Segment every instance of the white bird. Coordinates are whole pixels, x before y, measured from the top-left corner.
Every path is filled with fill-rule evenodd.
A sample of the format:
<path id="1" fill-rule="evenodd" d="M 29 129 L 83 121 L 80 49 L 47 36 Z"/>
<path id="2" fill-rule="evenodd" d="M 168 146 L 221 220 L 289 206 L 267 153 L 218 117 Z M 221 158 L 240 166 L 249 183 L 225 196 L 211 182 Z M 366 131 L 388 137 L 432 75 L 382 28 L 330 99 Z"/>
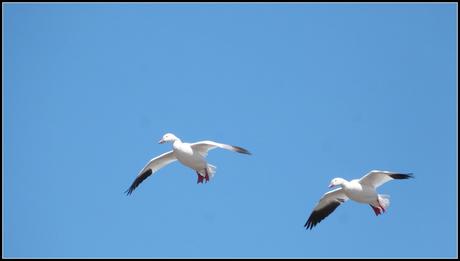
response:
<path id="1" fill-rule="evenodd" d="M 136 189 L 139 184 L 152 174 L 167 165 L 177 160 L 183 164 L 195 170 L 198 176 L 197 183 L 203 183 L 203 180 L 209 181 L 210 177 L 212 178 L 215 172 L 216 167 L 210 164 L 208 164 L 205 158 L 207 155 L 209 150 L 216 148 L 220 148 L 250 155 L 251 153 L 247 150 L 241 147 L 224 144 L 211 141 L 202 141 L 194 143 L 187 143 L 183 142 L 173 134 L 167 132 L 159 142 L 161 144 L 168 142 L 173 142 L 173 150 L 165 153 L 152 159 L 148 163 L 140 172 L 132 184 L 126 192 L 128 196 Z"/>
<path id="2" fill-rule="evenodd" d="M 329 187 L 341 186 L 340 187 L 326 193 L 322 197 L 312 212 L 304 226 L 308 229 L 311 229 L 329 215 L 341 204 L 350 199 L 362 203 L 369 204 L 377 215 L 384 213 L 389 206 L 390 201 L 388 195 L 378 194 L 376 190 L 378 187 L 391 180 L 396 179 L 404 179 L 413 178 L 412 173 L 404 174 L 393 172 L 377 170 L 372 170 L 360 179 L 356 179 L 349 181 L 342 178 L 335 178 L 331 180 Z"/>

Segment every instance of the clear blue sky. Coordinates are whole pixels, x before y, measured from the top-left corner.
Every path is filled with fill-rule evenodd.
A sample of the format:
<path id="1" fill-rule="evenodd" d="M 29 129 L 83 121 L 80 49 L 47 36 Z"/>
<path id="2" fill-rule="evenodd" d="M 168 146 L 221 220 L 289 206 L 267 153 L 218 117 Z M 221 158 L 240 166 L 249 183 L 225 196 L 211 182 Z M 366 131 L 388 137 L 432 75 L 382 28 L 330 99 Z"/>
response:
<path id="1" fill-rule="evenodd" d="M 457 4 L 93 4 L 3 4 L 3 252 L 5 257 L 456 257 L 458 253 L 458 167 Z M 390 182 L 381 187 L 378 192 L 391 195 L 391 206 L 385 214 L 377 217 L 369 206 L 348 201 L 310 232 L 302 226 L 333 177 L 358 178 L 373 169 L 415 173 L 416 179 Z M 171 144 L 156 144 L 165 132 L 171 132 L 188 142 L 206 139 L 241 146 L 251 151 L 251 156 L 220 150 L 209 152 L 209 162 L 219 168 L 211 183 L 197 185 L 195 172 L 175 162 L 150 177 L 129 197 L 124 194 L 142 167 L 152 158 L 171 149 Z"/>

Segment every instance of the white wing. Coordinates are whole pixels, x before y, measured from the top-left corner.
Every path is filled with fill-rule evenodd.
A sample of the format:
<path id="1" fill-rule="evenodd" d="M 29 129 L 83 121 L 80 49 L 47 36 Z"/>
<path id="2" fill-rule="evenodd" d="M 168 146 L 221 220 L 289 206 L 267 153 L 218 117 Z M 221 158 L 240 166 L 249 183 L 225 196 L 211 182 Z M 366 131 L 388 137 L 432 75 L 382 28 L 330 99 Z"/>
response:
<path id="1" fill-rule="evenodd" d="M 163 167 L 177 160 L 175 156 L 174 155 L 173 151 L 169 151 L 156 157 L 149 161 L 147 165 L 141 170 L 139 174 L 133 182 L 129 189 L 126 191 L 127 195 L 130 195 L 137 187 L 143 181 L 153 173 L 157 171 Z"/>
<path id="2" fill-rule="evenodd" d="M 377 170 L 372 170 L 360 179 L 359 182 L 363 185 L 371 186 L 375 188 L 376 188 L 391 180 L 396 179 L 404 179 L 413 178 L 413 177 L 412 173 L 408 173 L 406 174 L 394 172 Z"/>
<path id="3" fill-rule="evenodd" d="M 213 149 L 216 148 L 220 148 L 229 150 L 241 153 L 250 155 L 251 153 L 247 150 L 243 148 L 236 146 L 219 143 L 212 141 L 201 141 L 194 143 L 190 144 L 193 150 L 197 151 L 204 156 L 207 156 L 208 151 Z"/>
<path id="4" fill-rule="evenodd" d="M 348 198 L 344 193 L 342 188 L 338 188 L 324 194 L 312 212 L 304 226 L 308 229 L 311 229 L 319 223 L 325 218 L 329 215 L 341 204 L 345 202 Z"/>

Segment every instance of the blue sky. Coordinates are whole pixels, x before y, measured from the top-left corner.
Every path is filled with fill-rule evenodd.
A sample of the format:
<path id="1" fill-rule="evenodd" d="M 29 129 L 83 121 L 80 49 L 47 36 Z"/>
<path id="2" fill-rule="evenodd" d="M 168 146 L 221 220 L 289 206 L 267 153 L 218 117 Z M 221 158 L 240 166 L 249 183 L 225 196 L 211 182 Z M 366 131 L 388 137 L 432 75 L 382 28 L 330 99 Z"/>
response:
<path id="1" fill-rule="evenodd" d="M 9 257 L 458 257 L 457 80 L 457 4 L 89 4 L 3 4 L 3 256 Z M 333 177 L 358 178 L 373 169 L 415 173 L 416 179 L 390 182 L 380 188 L 378 192 L 391 195 L 391 206 L 384 215 L 376 217 L 369 206 L 348 201 L 312 230 L 306 231 L 303 225 Z M 150 177 L 129 197 L 124 194 L 142 167 L 152 158 L 171 149 L 171 144 L 156 144 L 165 132 L 172 132 L 184 141 L 211 140 L 245 147 L 254 154 L 250 156 L 215 149 L 207 156 L 210 163 L 217 166 L 216 176 L 210 183 L 197 185 L 195 172 L 175 162 Z"/>

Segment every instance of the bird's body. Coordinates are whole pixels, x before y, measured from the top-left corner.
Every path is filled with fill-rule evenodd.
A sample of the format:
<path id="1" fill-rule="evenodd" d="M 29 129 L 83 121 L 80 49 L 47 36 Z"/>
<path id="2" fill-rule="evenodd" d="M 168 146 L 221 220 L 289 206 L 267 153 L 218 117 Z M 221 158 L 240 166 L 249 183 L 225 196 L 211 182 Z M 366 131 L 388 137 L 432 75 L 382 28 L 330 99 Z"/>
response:
<path id="1" fill-rule="evenodd" d="M 197 150 L 193 150 L 189 143 L 183 143 L 179 140 L 178 140 L 173 143 L 173 152 L 178 161 L 187 166 L 197 171 L 201 171 L 207 167 L 207 163 L 205 157 L 198 152 Z"/>
<path id="2" fill-rule="evenodd" d="M 207 182 L 213 177 L 216 167 L 207 163 L 206 158 L 208 151 L 217 147 L 245 154 L 250 154 L 250 152 L 240 147 L 209 141 L 202 141 L 194 143 L 185 143 L 171 133 L 168 133 L 163 136 L 159 143 L 172 142 L 173 146 L 172 150 L 152 159 L 140 172 L 128 190 L 126 191 L 128 195 L 131 194 L 138 185 L 149 176 L 163 167 L 177 160 L 184 165 L 194 170 L 197 174 L 198 178 L 197 183 L 203 183 L 204 179 Z"/>
<path id="3" fill-rule="evenodd" d="M 344 193 L 348 198 L 361 203 L 372 203 L 377 200 L 378 195 L 375 188 L 371 186 L 363 185 L 356 179 L 349 181 L 342 184 L 343 191 Z"/>
<path id="4" fill-rule="evenodd" d="M 314 209 L 307 221 L 304 227 L 311 229 L 329 215 L 341 204 L 350 199 L 360 203 L 369 204 L 377 215 L 379 215 L 386 211 L 390 203 L 389 196 L 377 193 L 377 188 L 387 182 L 394 179 L 404 179 L 413 178 L 412 174 L 403 174 L 386 171 L 373 170 L 361 178 L 348 181 L 342 178 L 333 178 L 329 187 L 340 186 L 340 187 L 324 194 Z"/>

